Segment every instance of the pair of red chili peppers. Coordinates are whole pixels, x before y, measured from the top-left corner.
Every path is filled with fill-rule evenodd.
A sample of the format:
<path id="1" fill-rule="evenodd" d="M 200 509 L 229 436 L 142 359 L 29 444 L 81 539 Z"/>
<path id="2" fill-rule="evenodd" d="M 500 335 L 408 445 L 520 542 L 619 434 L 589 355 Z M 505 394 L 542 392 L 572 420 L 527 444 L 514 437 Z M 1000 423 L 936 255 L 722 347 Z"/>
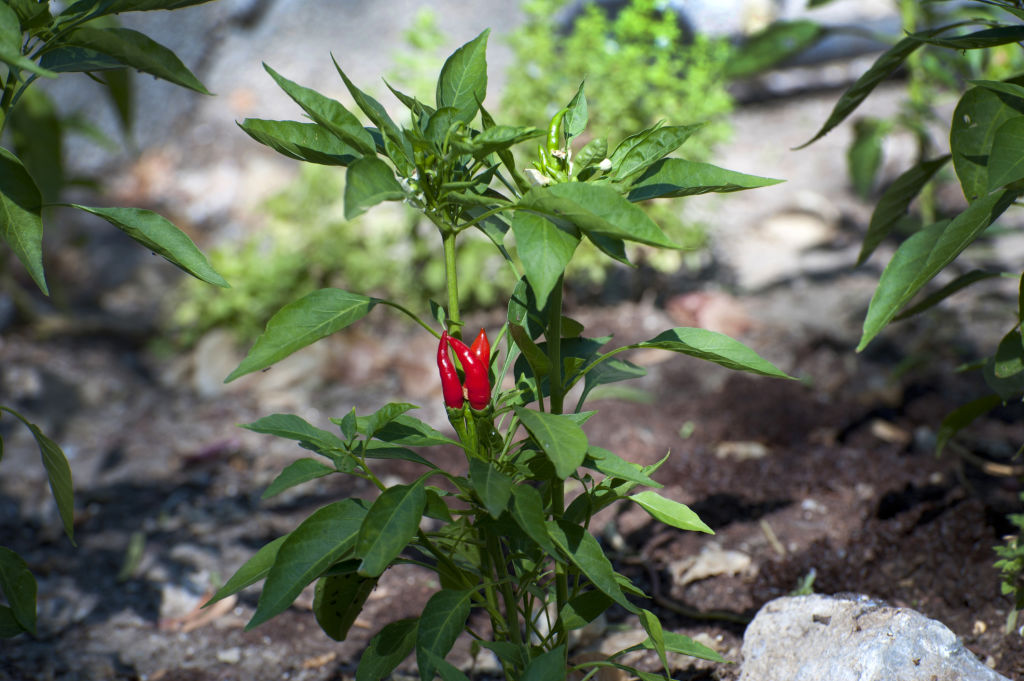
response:
<path id="1" fill-rule="evenodd" d="M 474 410 L 481 410 L 489 406 L 491 388 L 489 379 L 490 345 L 483 328 L 470 346 L 444 331 L 441 336 L 437 356 L 444 399 L 446 406 L 453 409 L 461 409 L 466 400 Z M 462 365 L 465 378 L 461 381 L 448 350 L 449 345 Z"/>

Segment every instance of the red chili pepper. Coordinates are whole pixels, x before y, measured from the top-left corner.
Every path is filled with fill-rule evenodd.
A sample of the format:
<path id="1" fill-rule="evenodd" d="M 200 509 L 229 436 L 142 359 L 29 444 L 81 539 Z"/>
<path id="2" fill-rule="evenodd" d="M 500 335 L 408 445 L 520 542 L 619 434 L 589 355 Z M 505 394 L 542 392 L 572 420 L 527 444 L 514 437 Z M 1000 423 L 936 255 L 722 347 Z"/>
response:
<path id="1" fill-rule="evenodd" d="M 450 339 L 448 332 L 444 331 L 441 336 L 437 356 L 437 360 L 441 381 L 444 400 L 447 407 L 459 410 L 463 405 L 464 401 L 463 389 L 457 372 L 448 350 L 448 343 Z"/>
<path id="2" fill-rule="evenodd" d="M 464 391 L 471 407 L 476 410 L 483 410 L 490 402 L 490 395 L 489 370 L 488 363 L 480 360 L 474 352 L 462 341 L 449 335 L 446 340 L 452 348 L 462 365 L 465 374 Z"/>
<path id="3" fill-rule="evenodd" d="M 478 358 L 483 361 L 485 366 L 489 366 L 490 362 L 490 344 L 485 331 L 482 327 L 478 335 L 470 346 L 471 352 Z"/>

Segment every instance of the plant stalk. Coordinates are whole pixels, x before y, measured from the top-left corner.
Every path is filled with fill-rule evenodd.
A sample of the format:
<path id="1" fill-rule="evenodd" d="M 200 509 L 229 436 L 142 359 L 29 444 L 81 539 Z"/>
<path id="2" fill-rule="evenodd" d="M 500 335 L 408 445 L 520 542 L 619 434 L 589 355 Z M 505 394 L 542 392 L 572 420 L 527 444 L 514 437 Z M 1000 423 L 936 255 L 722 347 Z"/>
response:
<path id="1" fill-rule="evenodd" d="M 546 332 L 547 350 L 551 368 L 549 376 L 550 392 L 549 410 L 551 414 L 562 414 L 564 409 L 564 390 L 561 351 L 561 328 L 564 275 L 561 275 L 553 289 L 548 302 L 548 311 L 549 315 Z M 567 566 L 563 563 L 555 562 L 555 581 L 557 613 L 561 613 L 568 600 L 568 577 Z M 563 481 L 557 479 L 551 481 L 549 492 L 552 517 L 558 519 L 563 515 L 565 506 Z M 566 641 L 567 632 L 561 629 L 557 632 L 556 647 Z"/>
<path id="2" fill-rule="evenodd" d="M 453 336 L 461 339 L 461 330 L 462 324 L 460 316 L 456 264 L 456 249 L 455 244 L 456 232 L 448 227 L 443 233 L 443 247 L 445 259 L 447 295 L 448 299 L 448 308 L 447 312 L 449 333 Z"/>

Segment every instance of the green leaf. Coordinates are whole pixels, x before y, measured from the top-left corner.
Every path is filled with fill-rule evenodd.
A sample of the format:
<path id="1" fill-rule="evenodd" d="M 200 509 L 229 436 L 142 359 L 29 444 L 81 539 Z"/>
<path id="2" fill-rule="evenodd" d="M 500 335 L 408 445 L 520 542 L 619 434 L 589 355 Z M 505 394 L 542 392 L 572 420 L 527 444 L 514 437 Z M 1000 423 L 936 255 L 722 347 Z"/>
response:
<path id="1" fill-rule="evenodd" d="M 402 414 L 382 426 L 374 435 L 378 440 L 398 445 L 421 447 L 446 444 L 459 446 L 458 442 L 444 435 L 422 421 L 406 414 Z"/>
<path id="2" fill-rule="evenodd" d="M 288 414 L 273 414 L 248 424 L 243 424 L 242 427 L 257 433 L 268 434 L 297 441 L 303 448 L 308 449 L 329 457 L 335 454 L 343 453 L 347 451 L 346 443 L 331 432 L 313 426 L 299 416 Z"/>
<path id="3" fill-rule="evenodd" d="M 513 479 L 496 469 L 492 463 L 479 459 L 474 458 L 469 461 L 469 480 L 484 506 L 493 518 L 497 519 L 506 509 L 512 493 L 514 483 Z"/>
<path id="4" fill-rule="evenodd" d="M 378 581 L 377 577 L 370 578 L 362 577 L 353 571 L 341 574 L 330 574 L 322 576 L 317 582 L 314 593 L 313 610 L 316 619 L 322 630 L 331 638 L 337 641 L 344 641 L 351 627 Z"/>
<path id="5" fill-rule="evenodd" d="M 510 323 L 508 327 L 509 333 L 533 372 L 535 379 L 539 380 L 549 375 L 552 369 L 550 360 L 544 351 L 533 341 L 525 328 L 518 324 Z"/>
<path id="6" fill-rule="evenodd" d="M 861 248 L 857 263 L 859 265 L 865 262 L 878 245 L 887 237 L 896 223 L 905 216 L 910 204 L 937 171 L 950 160 L 951 155 L 946 155 L 929 161 L 922 161 L 900 175 L 882 195 L 873 211 L 868 230 Z"/>
<path id="7" fill-rule="evenodd" d="M 407 448 L 394 446 L 387 443 L 374 440 L 366 443 L 364 454 L 368 459 L 395 460 L 401 460 L 416 463 L 437 470 L 438 466 Z"/>
<path id="8" fill-rule="evenodd" d="M 614 569 L 597 540 L 581 526 L 563 521 L 547 521 L 545 525 L 549 536 L 563 554 L 574 564 L 593 585 L 631 613 L 638 613 L 639 609 L 626 599 L 616 579 Z"/>
<path id="9" fill-rule="evenodd" d="M 668 499 L 653 491 L 644 491 L 628 497 L 641 506 L 653 517 L 663 523 L 683 530 L 704 532 L 710 534 L 714 534 L 713 530 L 709 527 L 687 506 L 673 500 Z"/>
<path id="10" fill-rule="evenodd" d="M 502 125 L 495 125 L 486 129 L 466 142 L 452 140 L 458 147 L 473 155 L 477 159 L 483 159 L 493 153 L 506 150 L 518 143 L 539 137 L 544 135 L 544 131 L 531 127 L 517 127 Z"/>
<path id="11" fill-rule="evenodd" d="M 1003 400 L 998 394 L 990 394 L 958 407 L 948 414 L 942 421 L 937 432 L 936 443 L 936 455 L 940 455 L 943 449 L 956 434 L 971 424 L 974 420 L 1002 404 Z"/>
<path id="12" fill-rule="evenodd" d="M 568 631 L 585 627 L 608 609 L 615 602 L 602 592 L 598 590 L 591 590 L 583 593 L 570 599 L 562 609 L 559 615 L 559 621 L 564 629 Z"/>
<path id="13" fill-rule="evenodd" d="M 470 613 L 473 590 L 449 590 L 445 589 L 436 593 L 428 600 L 421 615 L 416 640 L 416 653 L 421 681 L 432 681 L 437 667 L 434 657 L 443 660 L 450 650 L 465 626 Z"/>
<path id="14" fill-rule="evenodd" d="M 598 471 L 611 478 L 624 480 L 641 485 L 659 488 L 663 486 L 645 474 L 643 467 L 638 464 L 627 461 L 611 451 L 591 445 L 588 449 L 586 459 L 583 465 Z"/>
<path id="15" fill-rule="evenodd" d="M 1000 273 L 980 270 L 973 270 L 958 277 L 933 293 L 927 296 L 920 302 L 904 310 L 894 317 L 894 320 L 901 320 L 920 313 L 936 305 L 943 300 L 976 281 L 1002 276 Z"/>
<path id="16" fill-rule="evenodd" d="M 591 140 L 578 152 L 573 160 L 577 177 L 579 177 L 582 171 L 588 167 L 597 165 L 606 158 L 608 149 L 607 140 L 604 138 L 596 138 Z"/>
<path id="17" fill-rule="evenodd" d="M 382 428 L 410 410 L 419 408 L 416 405 L 409 403 L 388 403 L 369 416 L 357 418 L 356 425 L 357 432 L 364 434 L 368 438 L 374 437 Z"/>
<path id="18" fill-rule="evenodd" d="M 903 242 L 884 271 L 870 303 L 863 327 L 863 333 L 857 349 L 862 350 L 893 318 L 896 314 L 922 287 L 951 262 L 1014 201 L 1016 193 L 1009 191 L 991 193 L 977 200 L 948 224 L 936 223 L 919 231 Z"/>
<path id="19" fill-rule="evenodd" d="M 265 368 L 304 347 L 354 323 L 368 314 L 378 301 L 363 295 L 332 288 L 326 288 L 312 292 L 282 308 L 268 322 L 265 330 L 240 364 L 224 381 L 229 382 L 243 375 Z"/>
<path id="20" fill-rule="evenodd" d="M 516 246 L 528 281 L 533 289 L 538 305 L 542 307 L 547 304 L 548 297 L 560 280 L 579 243 L 579 237 L 561 229 L 550 221 L 540 216 L 522 211 L 516 211 L 512 218 L 511 228 L 516 240 Z"/>
<path id="21" fill-rule="evenodd" d="M 19 18 L 13 9 L 6 3 L 0 3 L 0 62 L 5 62 L 14 67 L 27 70 L 41 76 L 55 78 L 57 74 L 42 67 L 22 54 L 21 50 L 22 40 L 22 32 Z"/>
<path id="22" fill-rule="evenodd" d="M 726 77 L 731 79 L 748 77 L 765 71 L 787 58 L 795 55 L 822 39 L 827 33 L 826 29 L 812 21 L 804 20 L 794 21 L 774 21 L 766 28 L 748 37 L 731 55 L 725 65 Z"/>
<path id="23" fill-rule="evenodd" d="M 1003 93 L 1017 98 L 1024 99 L 1024 87 L 1016 83 L 1002 81 L 980 80 L 969 80 L 968 83 L 991 90 L 995 92 Z"/>
<path id="24" fill-rule="evenodd" d="M 358 500 L 346 499 L 326 506 L 314 512 L 290 533 L 278 549 L 276 558 L 268 573 L 255 613 L 246 626 L 246 630 L 250 630 L 288 608 L 304 588 L 352 549 L 364 520 L 369 514 Z"/>
<path id="25" fill-rule="evenodd" d="M 384 490 L 371 507 L 361 528 L 356 543 L 356 556 L 362 560 L 358 570 L 360 575 L 371 577 L 379 576 L 412 540 L 416 534 L 426 505 L 426 494 L 422 480 L 410 485 L 396 485 Z"/>
<path id="26" fill-rule="evenodd" d="M 344 208 L 345 218 L 349 220 L 363 213 L 371 207 L 383 201 L 402 200 L 405 196 L 402 187 L 395 178 L 393 171 L 385 162 L 375 157 L 366 156 L 353 162 L 348 167 L 344 192 Z"/>
<path id="27" fill-rule="evenodd" d="M 991 190 L 1024 179 L 1024 116 L 1009 119 L 995 130 L 988 166 L 989 176 L 988 190 Z"/>
<path id="28" fill-rule="evenodd" d="M 588 106 L 584 91 L 584 82 L 581 82 L 573 98 L 568 105 L 563 120 L 563 124 L 565 135 L 570 141 L 580 135 L 585 131 L 588 120 Z"/>
<path id="29" fill-rule="evenodd" d="M 286 466 L 282 471 L 271 483 L 262 495 L 260 499 L 268 499 L 292 487 L 333 473 L 335 469 L 309 458 L 302 458 Z"/>
<path id="30" fill-rule="evenodd" d="M 928 44 L 955 50 L 965 50 L 994 47 L 1017 42 L 1024 40 L 1024 26 L 1014 25 L 1004 25 L 971 33 L 966 35 L 949 38 L 939 38 L 915 34 L 910 37 Z"/>
<path id="31" fill-rule="evenodd" d="M 21 634 L 26 631 L 19 623 L 16 618 L 12 609 L 7 606 L 0 605 L 0 639 L 7 638 L 12 638 Z"/>
<path id="32" fill-rule="evenodd" d="M 1006 334 L 999 344 L 994 359 L 993 368 L 995 377 L 1002 379 L 1016 375 L 1024 371 L 1024 339 L 1022 339 L 1021 331 L 1018 326 Z"/>
<path id="33" fill-rule="evenodd" d="M 356 681 L 383 681 L 390 677 L 391 673 L 414 649 L 416 642 L 419 618 L 409 618 L 393 622 L 385 626 L 372 638 L 360 659 L 356 674 Z"/>
<path id="34" fill-rule="evenodd" d="M 22 27 L 26 29 L 38 28 L 46 25 L 52 22 L 53 18 L 49 11 L 48 3 L 40 3 L 35 0 L 9 0 L 8 3 L 15 12 Z"/>
<path id="35" fill-rule="evenodd" d="M 238 126 L 251 137 L 257 141 L 292 159 L 325 165 L 347 166 L 362 156 L 357 150 L 329 132 L 326 128 L 315 123 L 304 123 L 293 121 L 279 121 L 247 118 Z"/>
<path id="36" fill-rule="evenodd" d="M 691 639 L 684 635 L 669 631 L 663 633 L 665 647 L 666 651 L 678 653 L 716 662 L 725 663 L 726 661 L 722 656 L 712 649 Z M 642 643 L 644 648 L 653 649 L 653 643 L 649 638 Z"/>
<path id="37" fill-rule="evenodd" d="M 653 164 L 674 151 L 696 131 L 701 128 L 704 124 L 695 124 L 686 126 L 664 126 L 656 128 L 635 144 L 629 146 L 627 150 L 620 155 L 618 147 L 611 156 L 612 170 L 612 180 L 621 181 L 648 168 Z"/>
<path id="38" fill-rule="evenodd" d="M 289 535 L 284 535 L 269 542 L 259 549 L 249 560 L 245 562 L 225 584 L 202 606 L 205 608 L 226 597 L 236 593 L 253 584 L 265 578 L 275 561 L 280 548 Z"/>
<path id="39" fill-rule="evenodd" d="M 566 646 L 562 644 L 531 659 L 524 669 L 521 677 L 521 681 L 552 681 L 567 679 L 566 654 Z"/>
<path id="40" fill-rule="evenodd" d="M 980 87 L 975 87 L 963 94 L 954 111 L 950 132 L 950 142 L 955 170 L 967 201 L 973 201 L 987 194 L 989 186 L 989 163 L 996 132 L 1006 121 L 1024 116 L 1024 100 Z"/>
<path id="41" fill-rule="evenodd" d="M 727 368 L 778 378 L 791 378 L 744 344 L 720 333 L 698 328 L 677 327 L 666 331 L 651 339 L 629 346 L 635 348 L 656 348 L 680 353 L 713 362 Z"/>
<path id="42" fill-rule="evenodd" d="M 1020 400 L 1024 394 L 1024 372 L 1004 377 L 997 376 L 995 372 L 996 358 L 991 356 L 985 361 L 982 371 L 983 378 L 987 386 L 1004 401 L 1015 400 Z"/>
<path id="43" fill-rule="evenodd" d="M 211 94 L 192 72 L 188 69 L 172 51 L 140 32 L 125 28 L 98 28 L 83 26 L 60 39 L 59 43 L 92 50 L 111 57 L 125 65 L 203 94 Z"/>
<path id="44" fill-rule="evenodd" d="M 605 236 L 667 248 L 680 248 L 670 240 L 643 210 L 629 202 L 610 186 L 576 182 L 569 182 L 545 186 L 534 187 L 520 199 L 519 207 L 568 221 L 588 235 Z"/>
<path id="45" fill-rule="evenodd" d="M 143 246 L 163 257 L 184 271 L 201 280 L 227 289 L 228 284 L 209 264 L 206 258 L 188 236 L 167 219 L 155 212 L 143 209 L 126 207 L 112 207 L 108 208 L 92 207 L 75 204 L 68 205 L 102 218 L 127 234 Z"/>
<path id="46" fill-rule="evenodd" d="M 877 174 L 882 162 L 882 142 L 887 132 L 887 126 L 880 120 L 873 118 L 863 118 L 856 121 L 854 127 L 854 139 L 847 151 L 847 161 L 848 171 L 856 194 L 865 200 L 870 196 Z"/>
<path id="47" fill-rule="evenodd" d="M 372 137 L 355 116 L 340 103 L 313 90 L 299 85 L 280 75 L 265 63 L 265 69 L 277 83 L 310 117 L 314 122 L 323 126 L 345 143 L 363 154 L 372 156 L 376 155 L 376 146 Z"/>
<path id="48" fill-rule="evenodd" d="M 42 223 L 41 216 L 42 200 L 39 190 L 21 161 L 9 151 L 0 146 L 0 236 L 11 248 L 42 292 L 48 295 L 42 260 Z"/>
<path id="49" fill-rule="evenodd" d="M 22 629 L 34 635 L 36 631 L 36 600 L 37 586 L 36 581 L 27 564 L 19 555 L 10 549 L 0 546 L 0 591 L 4 596 L 15 620 Z"/>
<path id="50" fill-rule="evenodd" d="M 567 415 L 534 411 L 523 407 L 515 407 L 514 411 L 527 430 L 551 461 L 559 478 L 565 479 L 571 476 L 582 463 L 587 451 L 588 444 L 587 437 L 582 428 Z"/>
<path id="51" fill-rule="evenodd" d="M 69 45 L 61 45 L 41 56 L 39 62 L 40 66 L 59 74 L 69 72 L 128 71 L 123 63 L 111 56 L 92 50 L 81 47 Z"/>
<path id="52" fill-rule="evenodd" d="M 651 647 L 656 651 L 661 662 L 667 674 L 670 674 L 667 658 L 663 627 L 660 621 L 656 615 L 647 609 L 641 609 L 640 614 L 640 620 L 643 627 L 648 634 Z"/>
<path id="53" fill-rule="evenodd" d="M 440 73 L 436 91 L 436 108 L 453 107 L 459 120 L 469 123 L 475 116 L 486 95 L 487 82 L 486 61 L 486 47 L 490 30 L 486 29 L 471 41 L 458 48 L 445 62 Z"/>
<path id="54" fill-rule="evenodd" d="M 413 159 L 413 148 L 400 129 L 390 117 L 385 109 L 378 101 L 355 86 L 342 70 L 332 55 L 332 60 L 336 69 L 357 105 L 378 129 L 390 145 L 389 155 L 396 166 L 411 172 Z"/>
<path id="55" fill-rule="evenodd" d="M 628 196 L 629 201 L 636 202 L 656 198 L 665 198 L 689 196 L 714 192 L 725 193 L 774 185 L 783 181 L 745 174 L 725 169 L 709 164 L 668 157 L 654 164 L 632 184 Z"/>
<path id="56" fill-rule="evenodd" d="M 22 95 L 17 105 L 10 111 L 7 124 L 15 152 L 35 181 L 44 202 L 56 202 L 64 183 L 62 144 L 63 129 L 56 107 L 52 99 L 40 88 L 29 88 Z"/>
<path id="57" fill-rule="evenodd" d="M 527 485 L 516 485 L 513 489 L 513 504 L 511 515 L 518 526 L 548 555 L 553 556 L 557 554 L 557 550 L 547 533 L 545 528 L 546 518 L 543 501 L 538 491 L 534 488 Z"/>
<path id="58" fill-rule="evenodd" d="M 60 16 L 73 15 L 79 13 L 85 13 L 94 14 L 98 16 L 133 11 L 171 10 L 206 3 L 212 0 L 79 0 L 62 12 Z"/>
<path id="59" fill-rule="evenodd" d="M 594 388 L 607 384 L 634 379 L 646 375 L 647 370 L 625 360 L 612 358 L 599 363 L 586 373 L 584 380 L 584 388 L 580 395 L 578 406 L 582 406 L 586 399 Z"/>

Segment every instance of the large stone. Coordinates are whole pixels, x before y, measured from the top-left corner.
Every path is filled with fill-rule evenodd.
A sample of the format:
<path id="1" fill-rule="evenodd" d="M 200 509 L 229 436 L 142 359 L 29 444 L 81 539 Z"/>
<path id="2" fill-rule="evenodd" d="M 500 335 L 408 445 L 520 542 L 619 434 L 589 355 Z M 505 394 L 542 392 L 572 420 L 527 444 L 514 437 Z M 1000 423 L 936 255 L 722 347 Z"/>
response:
<path id="1" fill-rule="evenodd" d="M 1009 681 L 1004 677 L 981 663 L 946 626 L 911 609 L 893 607 L 864 596 L 842 597 L 811 595 L 779 598 L 766 604 L 747 628 L 742 648 L 741 681 L 892 681 Z"/>

